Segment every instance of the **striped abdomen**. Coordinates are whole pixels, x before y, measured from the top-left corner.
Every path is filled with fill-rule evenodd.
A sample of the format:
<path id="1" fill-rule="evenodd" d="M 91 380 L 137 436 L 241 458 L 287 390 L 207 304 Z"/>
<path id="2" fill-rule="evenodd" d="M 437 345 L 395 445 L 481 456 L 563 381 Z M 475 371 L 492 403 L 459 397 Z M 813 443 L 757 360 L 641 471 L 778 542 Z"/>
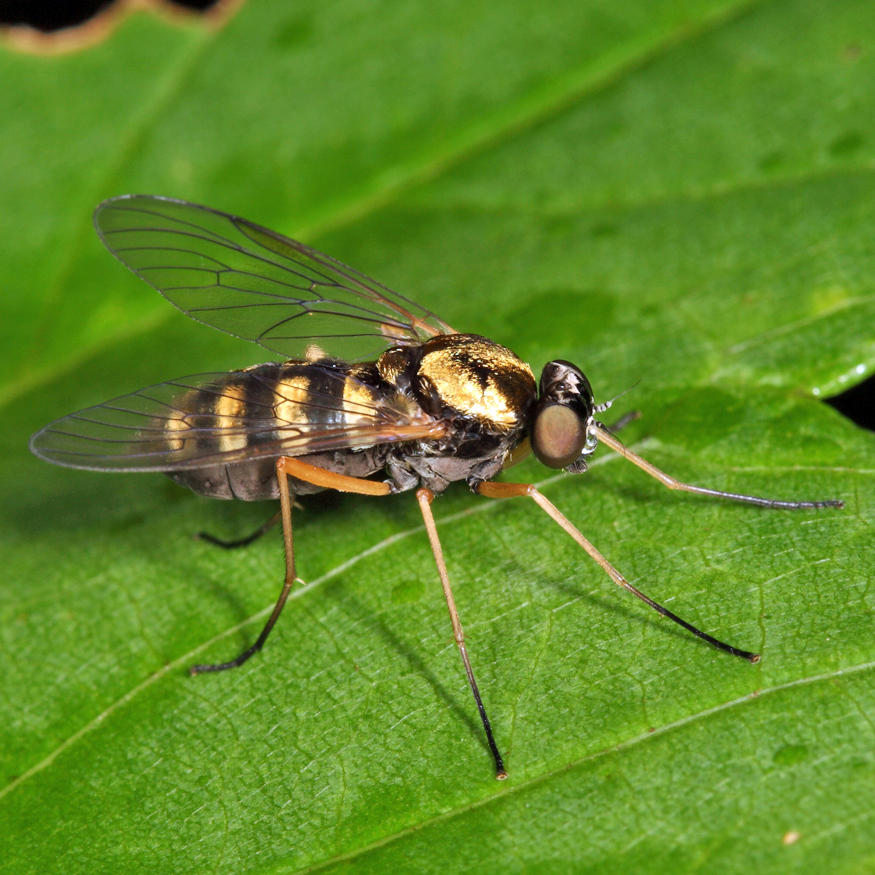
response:
<path id="1" fill-rule="evenodd" d="M 294 362 L 270 363 L 230 373 L 213 382 L 184 394 L 174 404 L 182 415 L 163 423 L 166 446 L 178 457 L 207 460 L 213 454 L 233 454 L 242 460 L 167 472 L 171 478 L 201 495 L 218 498 L 250 500 L 276 499 L 278 495 L 274 464 L 279 455 L 306 457 L 323 468 L 360 477 L 371 475 L 384 466 L 385 450 L 380 445 L 393 423 L 402 424 L 423 416 L 417 405 L 380 378 L 374 365 L 336 365 Z M 305 483 L 292 483 L 295 492 L 318 491 Z"/>

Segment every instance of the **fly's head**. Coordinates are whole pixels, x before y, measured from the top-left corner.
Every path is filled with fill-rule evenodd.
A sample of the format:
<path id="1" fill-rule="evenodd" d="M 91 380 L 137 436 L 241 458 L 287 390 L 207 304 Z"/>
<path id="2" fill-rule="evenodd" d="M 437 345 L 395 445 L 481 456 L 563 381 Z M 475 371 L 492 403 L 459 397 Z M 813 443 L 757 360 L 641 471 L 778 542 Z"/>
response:
<path id="1" fill-rule="evenodd" d="M 531 416 L 530 434 L 532 450 L 540 462 L 548 467 L 576 473 L 586 470 L 586 457 L 596 450 L 597 439 L 592 431 L 594 412 L 600 412 L 603 408 L 594 404 L 593 393 L 588 379 L 578 367 L 564 360 L 555 360 L 546 364 L 541 373 L 538 399 Z"/>

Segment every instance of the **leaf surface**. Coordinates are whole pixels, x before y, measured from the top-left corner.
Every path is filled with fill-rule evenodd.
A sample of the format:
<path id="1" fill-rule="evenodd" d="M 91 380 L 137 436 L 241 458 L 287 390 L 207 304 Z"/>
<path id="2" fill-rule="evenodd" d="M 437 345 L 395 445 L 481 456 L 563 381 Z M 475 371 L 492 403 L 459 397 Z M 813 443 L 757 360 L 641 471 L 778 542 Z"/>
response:
<path id="1" fill-rule="evenodd" d="M 0 634 L 2 638 L 0 869 L 11 872 L 387 870 L 857 872 L 873 867 L 873 598 L 871 581 L 873 440 L 819 400 L 872 374 L 875 356 L 873 23 L 863 4 L 807 0 L 491 5 L 247 4 L 216 30 L 132 13 L 104 43 L 77 54 L 38 58 L 0 51 L 2 231 L 2 369 Z M 505 342 L 538 369 L 553 357 L 579 362 L 602 401 L 628 389 L 614 410 L 641 410 L 623 440 L 672 474 L 706 486 L 785 498 L 844 498 L 844 511 L 778 513 L 673 494 L 603 450 L 586 475 L 554 475 L 528 461 L 511 474 L 537 483 L 632 582 L 695 625 L 764 657 L 755 667 L 713 651 L 618 590 L 557 527 L 526 502 L 487 502 L 453 488 L 434 506 L 475 671 L 511 776 L 498 785 L 455 648 L 426 538 L 412 498 L 314 497 L 295 515 L 299 571 L 303 577 L 265 651 L 236 673 L 188 678 L 187 665 L 231 657 L 254 638 L 273 604 L 284 566 L 276 532 L 243 551 L 222 551 L 191 538 L 199 529 L 234 538 L 259 526 L 273 507 L 203 501 L 156 476 L 90 474 L 45 466 L 26 452 L 27 437 L 51 418 L 166 378 L 258 362 L 259 349 L 189 322 L 103 252 L 88 223 L 95 203 L 127 191 L 168 194 L 230 211 L 303 239 L 421 303 L 454 326 Z"/>

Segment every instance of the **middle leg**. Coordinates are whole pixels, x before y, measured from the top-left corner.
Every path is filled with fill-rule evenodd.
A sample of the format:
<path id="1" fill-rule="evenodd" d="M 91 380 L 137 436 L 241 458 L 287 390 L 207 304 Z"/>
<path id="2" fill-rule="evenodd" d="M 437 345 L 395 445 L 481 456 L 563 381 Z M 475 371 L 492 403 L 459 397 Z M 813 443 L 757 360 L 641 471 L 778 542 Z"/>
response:
<path id="1" fill-rule="evenodd" d="M 481 698 L 468 655 L 461 624 L 450 584 L 442 549 L 430 505 L 435 495 L 428 489 L 420 487 L 416 494 L 440 577 L 453 629 L 454 636 L 486 735 L 487 742 L 494 759 L 497 780 L 504 780 L 507 776 L 502 757 L 495 741 L 491 725 Z"/>

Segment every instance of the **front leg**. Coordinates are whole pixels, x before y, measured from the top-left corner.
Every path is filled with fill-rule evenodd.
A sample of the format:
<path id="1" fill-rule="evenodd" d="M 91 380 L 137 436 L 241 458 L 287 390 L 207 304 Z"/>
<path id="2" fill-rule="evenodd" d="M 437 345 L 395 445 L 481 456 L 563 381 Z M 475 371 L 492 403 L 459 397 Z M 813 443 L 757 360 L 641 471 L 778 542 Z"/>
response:
<path id="1" fill-rule="evenodd" d="M 580 546 L 599 564 L 615 583 L 644 602 L 656 611 L 718 649 L 753 663 L 759 662 L 760 658 L 758 654 L 739 649 L 719 640 L 695 627 L 646 595 L 629 582 L 589 540 L 532 484 L 495 482 L 482 482 L 476 486 L 476 492 L 486 497 L 499 499 L 517 497 L 529 497 Z"/>

